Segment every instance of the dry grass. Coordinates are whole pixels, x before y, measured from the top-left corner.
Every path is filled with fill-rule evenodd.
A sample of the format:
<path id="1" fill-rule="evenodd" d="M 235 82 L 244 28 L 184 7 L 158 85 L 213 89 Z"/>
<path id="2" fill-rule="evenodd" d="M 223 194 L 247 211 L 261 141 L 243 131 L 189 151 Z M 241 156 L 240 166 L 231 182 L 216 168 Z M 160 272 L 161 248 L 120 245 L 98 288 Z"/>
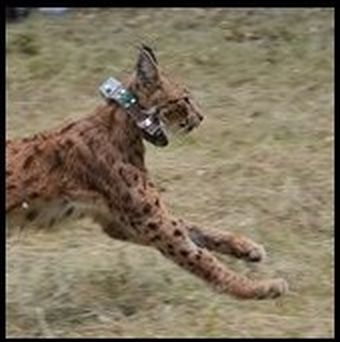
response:
<path id="1" fill-rule="evenodd" d="M 157 50 L 160 61 L 171 73 L 182 77 L 192 90 L 206 113 L 206 119 L 200 128 L 184 139 L 173 142 L 167 149 L 157 149 L 148 145 L 149 168 L 169 205 L 179 215 L 208 226 L 243 232 L 266 246 L 269 257 L 262 265 L 248 265 L 230 258 L 224 258 L 234 269 L 254 277 L 283 276 L 290 282 L 291 294 L 276 301 L 240 301 L 215 293 L 200 281 L 166 260 L 153 250 L 110 240 L 88 221 L 70 224 L 53 234 L 41 233 L 16 236 L 7 241 L 7 337 L 55 337 L 178 336 L 273 337 L 333 337 L 333 181 L 333 11 L 317 9 L 94 9 L 70 12 L 65 17 L 49 17 L 36 13 L 21 23 L 7 25 L 7 136 L 16 137 L 51 128 L 69 118 L 82 116 L 90 112 L 102 101 L 96 93 L 98 84 L 109 75 L 120 76 L 133 68 L 136 44 L 142 41 L 152 44 Z"/>

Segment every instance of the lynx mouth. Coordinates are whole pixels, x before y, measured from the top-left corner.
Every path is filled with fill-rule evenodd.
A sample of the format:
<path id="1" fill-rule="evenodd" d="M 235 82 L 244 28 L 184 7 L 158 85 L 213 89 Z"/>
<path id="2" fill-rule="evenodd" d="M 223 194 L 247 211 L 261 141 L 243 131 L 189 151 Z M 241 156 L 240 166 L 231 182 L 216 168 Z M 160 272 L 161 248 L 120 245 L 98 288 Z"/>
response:
<path id="1" fill-rule="evenodd" d="M 180 133 L 187 134 L 191 132 L 195 129 L 200 125 L 200 121 L 195 121 L 193 120 L 188 122 L 184 125 L 180 126 Z"/>
<path id="2" fill-rule="evenodd" d="M 198 127 L 199 124 L 192 124 L 188 125 L 185 129 L 185 133 L 189 133 L 190 132 L 197 127 Z"/>

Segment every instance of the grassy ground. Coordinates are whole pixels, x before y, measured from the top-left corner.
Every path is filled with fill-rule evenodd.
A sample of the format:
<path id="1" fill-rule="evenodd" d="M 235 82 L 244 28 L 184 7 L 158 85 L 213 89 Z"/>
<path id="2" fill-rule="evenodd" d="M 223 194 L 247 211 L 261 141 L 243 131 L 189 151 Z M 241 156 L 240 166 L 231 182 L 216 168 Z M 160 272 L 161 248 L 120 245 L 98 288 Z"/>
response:
<path id="1" fill-rule="evenodd" d="M 7 137 L 19 137 L 56 126 L 65 120 L 89 113 L 102 101 L 97 93 L 97 85 L 108 76 L 122 76 L 133 69 L 137 43 L 145 42 L 155 47 L 161 64 L 171 73 L 181 77 L 192 90 L 207 116 L 201 127 L 186 138 L 173 142 L 166 150 L 147 146 L 149 168 L 169 205 L 179 215 L 211 227 L 242 232 L 265 245 L 269 257 L 262 265 L 251 265 L 229 258 L 223 258 L 235 270 L 253 277 L 283 276 L 290 284 L 291 294 L 274 301 L 240 301 L 214 292 L 199 280 L 183 271 L 153 250 L 110 240 L 100 232 L 99 228 L 88 221 L 69 224 L 53 235 L 45 233 L 19 235 L 7 241 L 7 336 L 107 337 L 124 336 L 317 337 L 333 336 L 333 117 L 333 10 L 313 9 L 93 9 L 69 13 L 63 17 L 50 17 L 35 13 L 24 22 L 7 25 Z"/>

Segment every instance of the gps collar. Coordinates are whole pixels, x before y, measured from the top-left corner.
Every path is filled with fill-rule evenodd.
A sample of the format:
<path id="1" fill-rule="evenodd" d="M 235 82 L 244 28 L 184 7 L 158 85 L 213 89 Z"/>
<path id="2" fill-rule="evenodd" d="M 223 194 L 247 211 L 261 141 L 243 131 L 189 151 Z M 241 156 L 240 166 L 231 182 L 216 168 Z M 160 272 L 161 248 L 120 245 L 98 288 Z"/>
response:
<path id="1" fill-rule="evenodd" d="M 101 84 L 99 91 L 102 96 L 109 102 L 114 101 L 131 116 L 143 134 L 143 138 L 156 146 L 166 146 L 168 143 L 168 138 L 165 132 L 163 123 L 157 114 L 157 110 L 154 106 L 148 110 L 143 109 L 138 102 L 138 98 L 129 90 L 123 87 L 123 85 L 116 79 L 111 77 Z"/>

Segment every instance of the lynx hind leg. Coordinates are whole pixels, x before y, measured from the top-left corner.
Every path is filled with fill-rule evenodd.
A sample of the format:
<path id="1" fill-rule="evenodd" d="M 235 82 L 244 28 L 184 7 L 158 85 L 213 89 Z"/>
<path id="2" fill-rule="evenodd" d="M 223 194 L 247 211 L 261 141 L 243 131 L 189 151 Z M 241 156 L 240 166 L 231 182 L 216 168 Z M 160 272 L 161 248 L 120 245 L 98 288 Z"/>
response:
<path id="1" fill-rule="evenodd" d="M 214 230 L 204 230 L 194 225 L 188 225 L 188 230 L 191 240 L 199 246 L 223 254 L 228 254 L 247 261 L 256 262 L 262 261 L 266 256 L 265 249 L 260 245 L 248 238 L 239 234 L 227 232 L 222 232 Z"/>
<path id="2" fill-rule="evenodd" d="M 149 244 L 155 247 L 166 257 L 170 259 L 183 268 L 199 277 L 211 285 L 220 292 L 230 294 L 239 298 L 250 299 L 254 299 L 275 298 L 285 293 L 288 289 L 287 283 L 282 279 L 258 280 L 253 280 L 237 274 L 229 269 L 210 253 L 207 249 L 200 247 L 191 240 L 188 233 L 188 227 L 183 226 L 183 221 L 162 219 L 157 221 L 149 220 L 144 226 Z"/>

